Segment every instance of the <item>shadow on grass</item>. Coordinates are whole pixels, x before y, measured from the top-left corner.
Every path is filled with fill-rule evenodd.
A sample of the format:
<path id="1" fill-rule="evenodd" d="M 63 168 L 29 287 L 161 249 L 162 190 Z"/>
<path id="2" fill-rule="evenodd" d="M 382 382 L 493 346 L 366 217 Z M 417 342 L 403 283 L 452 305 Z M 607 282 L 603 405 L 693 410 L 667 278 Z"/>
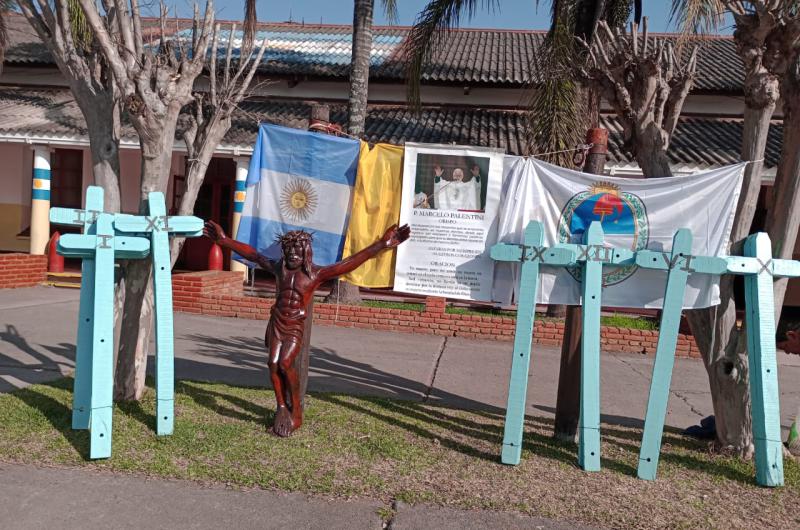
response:
<path id="1" fill-rule="evenodd" d="M 190 398 L 198 405 L 220 415 L 233 419 L 261 424 L 265 422 L 271 423 L 274 415 L 274 410 L 254 404 L 249 401 L 229 394 L 221 393 L 187 381 L 177 381 L 175 389 L 177 394 L 182 394 Z M 270 391 L 265 389 L 259 389 L 263 391 Z M 229 405 L 236 407 L 240 410 Z"/>
<path id="2" fill-rule="evenodd" d="M 90 439 L 88 430 L 72 430 L 72 412 L 70 408 L 52 397 L 37 391 L 37 386 L 31 386 L 21 389 L 14 390 L 12 394 L 33 409 L 38 410 L 47 421 L 69 442 L 84 461 L 89 461 L 89 443 Z M 41 386 L 46 386 L 71 392 L 73 387 L 73 378 L 66 377 L 58 380 L 42 384 Z"/>
<path id="3" fill-rule="evenodd" d="M 399 426 L 413 435 L 430 440 L 436 439 L 446 448 L 487 461 L 498 462 L 502 443 L 504 410 L 463 396 L 428 387 L 424 383 L 382 370 L 371 364 L 346 358 L 329 349 L 311 347 L 310 385 L 325 392 L 312 394 L 316 399 L 369 416 L 388 425 Z M 193 360 L 189 372 L 193 375 L 210 371 L 229 370 L 222 379 L 251 381 L 254 369 L 265 373 L 263 339 L 243 336 L 224 338 L 195 334 L 190 338 L 198 344 L 197 354 L 228 360 L 226 366 Z M 677 448 L 678 452 L 661 453 L 661 462 L 689 469 L 703 469 L 713 475 L 749 484 L 755 479 L 725 460 L 707 456 L 703 443 L 682 436 L 680 429 L 665 426 L 663 442 Z M 601 432 L 603 443 L 615 446 L 627 455 L 622 459 L 605 456 L 602 460 L 602 467 L 631 476 L 637 476 L 636 466 L 641 438 L 642 419 L 603 414 Z M 535 455 L 572 465 L 577 464 L 577 444 L 557 440 L 543 433 L 552 429 L 553 419 L 527 415 L 522 449 Z M 272 409 L 249 404 L 244 400 L 198 387 L 190 387 L 185 390 L 195 402 L 219 414 L 245 421 L 262 421 Z M 423 404 L 429 394 L 437 400 L 435 405 Z M 464 417 L 460 410 L 469 411 L 472 419 Z M 485 423 L 475 421 L 475 416 L 489 420 Z M 536 406 L 540 410 L 551 412 L 548 407 Z M 214 380 L 210 375 L 201 379 Z"/>

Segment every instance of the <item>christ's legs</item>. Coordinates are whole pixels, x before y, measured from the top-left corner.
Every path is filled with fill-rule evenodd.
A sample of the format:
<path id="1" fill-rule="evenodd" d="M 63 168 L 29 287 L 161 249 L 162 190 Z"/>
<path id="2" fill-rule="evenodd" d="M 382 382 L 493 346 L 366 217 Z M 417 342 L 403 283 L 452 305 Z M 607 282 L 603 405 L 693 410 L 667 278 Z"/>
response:
<path id="1" fill-rule="evenodd" d="M 279 371 L 286 394 L 286 403 L 291 413 L 290 421 L 279 424 L 276 416 L 276 423 L 274 429 L 275 433 L 281 436 L 287 436 L 300 427 L 302 423 L 302 410 L 299 380 L 299 376 L 294 366 L 294 362 L 301 349 L 301 344 L 297 341 L 291 339 L 283 344 L 280 353 L 280 357 L 278 361 Z"/>
<path id="2" fill-rule="evenodd" d="M 277 405 L 274 421 L 273 431 L 280 424 L 291 423 L 291 415 L 287 407 L 287 403 L 284 396 L 286 395 L 285 384 L 279 370 L 279 360 L 283 342 L 273 335 L 270 328 L 267 335 L 268 355 L 268 365 L 273 389 L 275 393 Z"/>

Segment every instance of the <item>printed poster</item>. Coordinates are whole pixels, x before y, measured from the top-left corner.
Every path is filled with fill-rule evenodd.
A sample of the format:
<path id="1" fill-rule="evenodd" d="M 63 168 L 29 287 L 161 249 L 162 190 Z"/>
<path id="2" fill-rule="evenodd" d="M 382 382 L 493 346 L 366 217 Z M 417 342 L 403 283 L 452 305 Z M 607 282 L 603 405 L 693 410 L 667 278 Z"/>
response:
<path id="1" fill-rule="evenodd" d="M 495 243 L 498 211 L 502 185 L 504 152 L 496 149 L 443 145 L 406 143 L 400 217 L 400 224 L 410 224 L 411 238 L 398 248 L 395 273 L 394 290 L 417 294 L 478 301 L 491 301 L 494 263 L 489 254 L 490 247 Z"/>

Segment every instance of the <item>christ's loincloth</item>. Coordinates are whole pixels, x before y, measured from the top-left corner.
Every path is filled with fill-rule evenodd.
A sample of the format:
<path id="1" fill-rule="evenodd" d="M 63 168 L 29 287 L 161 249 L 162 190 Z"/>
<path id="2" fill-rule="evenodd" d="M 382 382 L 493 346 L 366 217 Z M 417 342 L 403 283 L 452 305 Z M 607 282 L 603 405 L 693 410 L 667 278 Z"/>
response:
<path id="1" fill-rule="evenodd" d="M 302 310 L 296 312 L 297 314 L 289 316 L 283 314 L 278 310 L 276 305 L 273 305 L 270 313 L 270 317 L 267 329 L 267 340 L 274 338 L 281 342 L 291 340 L 302 343 L 305 332 L 305 328 L 306 312 Z"/>

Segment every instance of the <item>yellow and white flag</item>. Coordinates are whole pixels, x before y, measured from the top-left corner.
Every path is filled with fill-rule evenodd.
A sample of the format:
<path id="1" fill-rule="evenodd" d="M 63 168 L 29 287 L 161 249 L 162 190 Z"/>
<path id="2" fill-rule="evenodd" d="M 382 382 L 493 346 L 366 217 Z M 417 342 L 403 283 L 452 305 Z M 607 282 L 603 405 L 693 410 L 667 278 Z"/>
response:
<path id="1" fill-rule="evenodd" d="M 387 144 L 376 144 L 371 150 L 368 143 L 362 141 L 361 144 L 356 183 L 353 194 L 351 214 L 342 257 L 346 258 L 373 243 L 391 226 L 398 223 L 399 217 L 402 180 L 402 163 L 404 148 Z M 392 287 L 396 252 L 394 249 L 380 254 L 341 278 L 358 286 L 377 288 Z"/>

